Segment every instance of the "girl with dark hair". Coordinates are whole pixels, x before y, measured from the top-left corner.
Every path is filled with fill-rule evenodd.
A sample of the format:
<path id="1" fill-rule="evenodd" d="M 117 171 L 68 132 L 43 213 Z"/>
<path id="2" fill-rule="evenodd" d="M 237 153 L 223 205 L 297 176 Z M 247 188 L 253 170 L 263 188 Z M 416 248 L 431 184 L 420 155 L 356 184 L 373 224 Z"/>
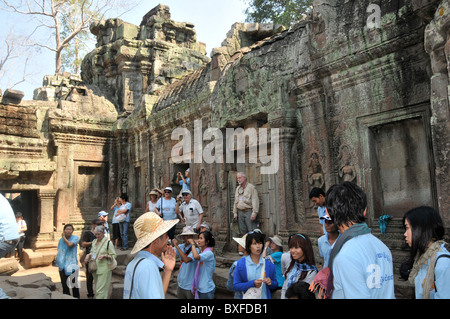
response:
<path id="1" fill-rule="evenodd" d="M 310 284 L 313 280 L 318 271 L 315 265 L 315 261 L 314 254 L 311 242 L 308 236 L 301 234 L 295 234 L 290 237 L 288 245 L 291 256 L 291 262 L 284 276 L 286 278 L 281 291 L 281 299 L 286 299 L 286 290 L 293 284 L 299 281 L 303 281 Z"/>
<path id="2" fill-rule="evenodd" d="M 192 255 L 195 260 L 199 261 L 195 270 L 194 279 L 192 285 L 192 292 L 196 299 L 214 299 L 215 287 L 213 276 L 216 264 L 215 256 L 211 248 L 215 246 L 215 239 L 211 232 L 205 231 L 199 234 L 198 243 L 197 245 L 191 237 L 188 241 L 192 246 L 197 246 L 200 250 L 199 254 L 196 249 L 192 249 Z"/>
<path id="3" fill-rule="evenodd" d="M 405 229 L 404 235 L 406 242 L 411 248 L 410 260 L 414 262 L 409 277 L 410 283 L 415 283 L 415 295 L 416 299 L 450 299 L 450 256 L 448 244 L 443 240 L 444 232 L 444 228 L 442 220 L 438 212 L 431 207 L 421 206 L 408 211 L 403 218 L 403 222 Z"/>
<path id="4" fill-rule="evenodd" d="M 271 299 L 271 291 L 275 291 L 278 287 L 276 276 L 276 270 L 274 265 L 270 261 L 266 261 L 262 256 L 263 248 L 265 239 L 265 235 L 258 230 L 247 233 L 245 250 L 249 254 L 241 258 L 237 263 L 234 275 L 233 287 L 236 292 L 240 292 L 243 294 L 251 288 L 261 288 L 261 299 Z"/>

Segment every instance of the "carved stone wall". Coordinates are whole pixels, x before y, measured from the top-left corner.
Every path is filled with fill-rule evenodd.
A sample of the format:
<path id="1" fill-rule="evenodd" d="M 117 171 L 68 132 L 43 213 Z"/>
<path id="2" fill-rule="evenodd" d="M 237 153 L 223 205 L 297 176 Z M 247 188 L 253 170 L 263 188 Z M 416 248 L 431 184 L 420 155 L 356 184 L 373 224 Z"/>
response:
<path id="1" fill-rule="evenodd" d="M 206 220 L 211 223 L 218 242 L 217 252 L 233 248 L 230 225 L 237 171 L 244 171 L 259 192 L 261 229 L 269 235 L 279 234 L 286 239 L 291 232 L 304 232 L 316 240 L 321 233 L 316 210 L 309 199 L 309 191 L 316 186 L 326 190 L 333 184 L 346 180 L 354 181 L 363 187 L 369 198 L 368 224 L 392 249 L 397 266 L 404 256 L 402 216 L 412 206 L 426 204 L 438 208 L 448 228 L 449 221 L 449 66 L 449 9 L 447 1 L 378 0 L 379 15 L 372 26 L 372 1 L 316 0 L 310 15 L 287 30 L 270 24 L 234 24 L 220 48 L 213 49 L 211 60 L 206 57 L 203 44 L 197 41 L 193 24 L 171 21 L 168 6 L 159 5 L 146 15 L 139 27 L 117 19 L 102 21 L 90 26 L 97 39 L 97 47 L 84 58 L 81 80 L 46 79 L 44 88 L 35 95 L 46 101 L 21 102 L 3 101 L 0 110 L 0 190 L 39 189 L 40 207 L 54 207 L 39 217 L 48 238 L 66 222 L 76 222 L 80 229 L 98 210 L 110 208 L 114 196 L 121 192 L 127 193 L 133 206 L 132 221 L 143 213 L 150 189 L 171 186 L 178 192 L 176 173 L 190 169 L 191 189 L 205 209 Z M 223 143 L 216 151 L 228 153 L 235 160 L 242 150 L 245 161 L 205 161 L 202 152 L 210 146 L 211 139 L 204 133 L 213 128 L 224 140 L 227 129 L 277 130 L 279 145 L 270 135 L 268 152 L 279 160 L 278 170 L 272 174 L 261 174 L 265 164 L 259 161 L 250 162 L 252 146 L 241 136 L 244 143 L 229 151 Z M 378 231 L 378 217 L 385 214 L 394 216 L 384 237 Z M 180 136 L 172 136 L 179 128 L 189 140 L 190 149 L 180 147 Z M 175 162 L 173 154 L 185 156 L 182 162 Z M 4 124 L 11 119 L 11 127 Z"/>

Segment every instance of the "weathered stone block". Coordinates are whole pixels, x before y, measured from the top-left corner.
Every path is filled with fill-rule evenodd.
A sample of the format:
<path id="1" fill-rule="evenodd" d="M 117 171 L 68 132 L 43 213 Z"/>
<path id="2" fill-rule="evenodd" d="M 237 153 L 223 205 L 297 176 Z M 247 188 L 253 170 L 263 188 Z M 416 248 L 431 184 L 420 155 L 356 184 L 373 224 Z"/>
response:
<path id="1" fill-rule="evenodd" d="M 51 249 L 53 250 L 44 250 L 34 251 L 30 249 L 24 249 L 23 252 L 23 266 L 27 269 L 36 267 L 45 266 L 51 265 L 54 260 L 56 259 L 57 250 Z"/>
<path id="2" fill-rule="evenodd" d="M 116 34 L 116 40 L 123 39 L 136 39 L 139 33 L 140 29 L 138 26 L 128 23 L 123 22 L 118 28 Z"/>
<path id="3" fill-rule="evenodd" d="M 19 265 L 18 261 L 14 258 L 1 258 L 0 261 L 0 276 L 9 276 L 13 274 L 19 270 Z"/>

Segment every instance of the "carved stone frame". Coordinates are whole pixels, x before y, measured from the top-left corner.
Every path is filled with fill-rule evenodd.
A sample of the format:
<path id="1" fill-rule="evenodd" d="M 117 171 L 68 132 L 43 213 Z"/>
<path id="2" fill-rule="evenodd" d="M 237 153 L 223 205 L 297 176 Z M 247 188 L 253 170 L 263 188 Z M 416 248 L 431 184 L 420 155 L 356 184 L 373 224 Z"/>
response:
<path id="1" fill-rule="evenodd" d="M 357 118 L 357 126 L 360 138 L 361 160 L 361 185 L 366 191 L 368 203 L 368 211 L 367 220 L 370 225 L 377 225 L 375 212 L 379 210 L 383 211 L 383 203 L 379 195 L 381 191 L 380 176 L 378 176 L 378 166 L 374 144 L 374 137 L 371 128 L 385 124 L 389 124 L 404 120 L 421 118 L 424 127 L 426 142 L 427 140 L 429 170 L 430 178 L 430 183 L 433 205 L 437 206 L 438 201 L 435 180 L 433 150 L 430 121 L 431 113 L 429 103 L 420 104 L 369 115 Z"/>

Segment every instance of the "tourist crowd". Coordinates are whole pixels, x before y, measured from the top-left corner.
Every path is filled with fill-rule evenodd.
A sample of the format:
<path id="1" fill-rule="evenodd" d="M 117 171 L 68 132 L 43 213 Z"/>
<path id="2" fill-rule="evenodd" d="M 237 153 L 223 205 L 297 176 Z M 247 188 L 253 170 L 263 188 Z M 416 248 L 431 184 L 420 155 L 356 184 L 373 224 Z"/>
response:
<path id="1" fill-rule="evenodd" d="M 239 248 L 239 259 L 232 264 L 229 270 L 227 289 L 233 292 L 236 299 L 270 299 L 278 291 L 280 299 L 314 299 L 318 298 L 347 299 L 395 299 L 393 258 L 390 249 L 372 233 L 366 222 L 367 204 L 366 193 L 352 181 L 334 185 L 325 192 L 319 188 L 313 188 L 309 197 L 318 209 L 318 219 L 324 234 L 317 240 L 318 252 L 324 263 L 318 266 L 311 239 L 307 234 L 298 232 L 290 235 L 286 240 L 287 251 L 283 251 L 282 235 L 267 236 L 259 229 L 258 218 L 259 204 L 257 191 L 243 173 L 238 173 L 233 212 L 236 230 L 241 234 L 233 238 Z M 167 187 L 162 191 L 155 189 L 150 192 L 150 199 L 146 206 L 146 212 L 137 218 L 133 226 L 136 241 L 130 253 L 135 257 L 127 266 L 124 278 L 123 299 L 164 299 L 176 264 L 180 264 L 177 279 L 177 299 L 214 299 L 216 287 L 213 275 L 216 267 L 215 248 L 215 239 L 211 225 L 204 222 L 202 205 L 193 198 L 190 188 L 189 170 L 184 175 L 179 174 L 177 179 L 182 187 L 180 194 L 174 197 L 172 187 Z M 59 268 L 63 292 L 80 298 L 80 291 L 73 273 L 79 271 L 79 260 L 85 267 L 88 298 L 107 299 L 112 273 L 117 265 L 117 249 L 128 251 L 128 231 L 132 206 L 125 194 L 120 194 L 111 208 L 113 213 L 112 228 L 108 223 L 108 212 L 98 212 L 98 218 L 92 221 L 91 229 L 82 234 L 81 240 L 73 234 L 74 226 L 66 224 L 58 245 L 56 264 Z M 438 212 L 430 207 L 423 206 L 412 209 L 403 216 L 405 242 L 410 246 L 410 258 L 402 265 L 403 277 L 414 285 L 416 299 L 450 299 L 450 248 L 444 240 L 444 225 Z M 0 257 L 4 257 L 20 241 L 19 232 L 24 223 L 13 218 L 13 210 L 6 209 L 8 201 L 0 194 L 1 205 L 0 224 Z M 180 221 L 185 225 L 181 233 L 175 237 L 176 226 Z M 78 255 L 78 245 L 83 252 L 81 260 Z"/>

